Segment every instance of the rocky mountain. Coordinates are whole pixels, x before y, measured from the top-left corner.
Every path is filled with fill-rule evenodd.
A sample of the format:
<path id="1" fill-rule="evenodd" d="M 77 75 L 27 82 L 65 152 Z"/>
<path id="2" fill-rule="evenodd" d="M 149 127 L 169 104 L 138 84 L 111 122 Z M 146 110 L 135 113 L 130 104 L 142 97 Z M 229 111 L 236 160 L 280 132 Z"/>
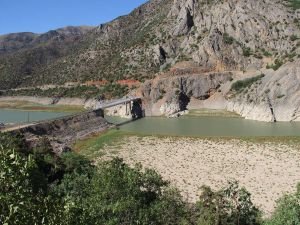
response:
<path id="1" fill-rule="evenodd" d="M 147 82 L 136 92 L 145 97 L 152 111 L 164 113 L 177 110 L 179 93 L 183 93 L 191 100 L 207 101 L 212 97 L 219 99 L 219 107 L 228 108 L 250 118 L 257 118 L 245 109 L 249 107 L 254 114 L 265 110 L 265 116 L 260 115 L 262 120 L 281 120 L 279 116 L 274 116 L 275 109 L 270 110 L 275 104 L 284 105 L 287 99 L 292 104 L 291 115 L 284 120 L 294 120 L 298 118 L 298 112 L 292 99 L 298 96 L 300 44 L 300 5 L 299 0 L 151 0 L 126 16 L 120 17 L 111 22 L 91 29 L 63 29 L 40 35 L 28 33 L 0 36 L 0 89 L 47 84 L 61 84 L 72 81 L 108 80 L 113 82 L 117 80 L 132 79 Z M 260 110 L 253 112 L 253 106 L 264 105 Z M 237 82 L 242 88 L 232 89 L 231 85 Z M 173 102 L 176 106 L 170 106 Z M 151 107 L 156 104 L 156 108 Z"/>
<path id="2" fill-rule="evenodd" d="M 93 27 L 65 27 L 42 34 L 26 33 L 16 33 L 0 36 L 0 89 L 7 89 L 13 87 L 24 86 L 25 80 L 29 80 L 25 85 L 33 85 L 38 73 L 45 67 L 66 56 L 72 54 L 77 47 L 77 44 L 80 43 L 83 36 L 93 29 Z"/>
<path id="3" fill-rule="evenodd" d="M 37 47 L 37 45 L 42 44 L 49 44 L 49 42 L 75 41 L 92 29 L 92 27 L 66 27 L 55 30 L 52 30 L 46 33 L 42 34 L 37 34 L 28 32 L 18 33 L 14 33 L 0 36 L 0 54 L 3 54 L 16 52 L 19 50 Z"/>

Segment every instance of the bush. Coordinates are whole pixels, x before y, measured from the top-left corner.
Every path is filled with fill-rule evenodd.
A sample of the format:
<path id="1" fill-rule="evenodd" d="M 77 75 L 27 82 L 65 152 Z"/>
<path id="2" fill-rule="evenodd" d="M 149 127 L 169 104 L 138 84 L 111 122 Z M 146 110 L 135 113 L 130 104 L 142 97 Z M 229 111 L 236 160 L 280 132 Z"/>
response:
<path id="1" fill-rule="evenodd" d="M 279 69 L 283 64 L 283 62 L 281 60 L 277 59 L 275 59 L 274 64 L 270 64 L 272 65 L 267 64 L 266 68 L 269 69 L 273 69 L 275 71 Z"/>
<path id="2" fill-rule="evenodd" d="M 62 219 L 62 205 L 60 205 L 59 200 L 52 196 L 47 194 L 47 189 L 45 188 L 47 181 L 35 160 L 32 156 L 27 156 L 13 149 L 8 145 L 2 145 L 1 142 L 0 147 L 0 224 L 24 225 L 39 224 L 55 225 L 61 223 Z M 5 138 L 9 139 L 11 138 L 7 137 Z M 3 136 L 0 138 L 4 139 Z"/>
<path id="3" fill-rule="evenodd" d="M 250 194 L 245 188 L 240 188 L 237 182 L 230 182 L 227 187 L 216 192 L 207 187 L 202 187 L 202 193 L 197 204 L 185 203 L 177 190 L 170 187 L 168 182 L 164 181 L 161 176 L 153 170 L 143 169 L 141 165 L 130 167 L 118 158 L 92 166 L 90 161 L 79 155 L 72 153 L 66 153 L 60 157 L 56 156 L 52 157 L 52 167 L 58 167 L 60 175 L 50 181 L 48 172 L 49 162 L 43 155 L 52 156 L 47 146 L 39 150 L 31 150 L 27 148 L 19 137 L 0 134 L 0 224 L 19 225 L 30 225 L 34 224 L 53 225 L 126 224 L 163 225 L 167 224 L 216 225 L 293 225 L 300 224 L 300 183 L 295 194 L 284 195 L 279 201 L 275 212 L 269 220 L 262 221 L 260 212 L 252 203 Z"/>
<path id="4" fill-rule="evenodd" d="M 286 195 L 280 199 L 277 203 L 277 207 L 274 213 L 271 218 L 264 224 L 269 225 L 283 225 L 281 224 L 289 225 L 293 225 L 300 224 L 300 183 L 297 188 L 297 189 L 296 193 L 288 195 Z"/>
<path id="5" fill-rule="evenodd" d="M 287 6 L 290 7 L 295 10 L 300 9 L 300 0 L 287 0 L 288 2 Z"/>
<path id="6" fill-rule="evenodd" d="M 67 224 L 162 224 L 179 224 L 184 220 L 185 210 L 184 204 L 177 192 L 168 191 L 168 183 L 162 180 L 161 176 L 152 170 L 146 170 L 143 173 L 140 166 L 132 168 L 123 163 L 122 159 L 114 159 L 112 161 L 100 164 L 92 178 L 87 182 L 80 182 L 73 179 L 64 180 L 60 186 L 65 186 L 69 187 L 64 195 L 66 204 L 70 206 L 68 215 L 69 221 Z M 68 194 L 69 190 L 73 190 L 76 188 L 77 191 L 71 196 Z"/>
<path id="7" fill-rule="evenodd" d="M 247 57 L 251 56 L 252 52 L 251 54 L 251 49 L 248 47 L 244 47 L 243 50 L 243 56 Z"/>
<path id="8" fill-rule="evenodd" d="M 230 45 L 232 45 L 234 43 L 235 39 L 232 37 L 228 35 L 230 34 L 224 33 L 223 38 L 224 43 Z"/>
<path id="9" fill-rule="evenodd" d="M 259 80 L 260 80 L 266 75 L 262 74 L 251 78 L 249 78 L 242 80 L 236 81 L 236 82 L 232 84 L 231 89 L 233 91 L 239 92 L 248 87 L 251 86 L 251 85 Z"/>
<path id="10" fill-rule="evenodd" d="M 91 166 L 91 162 L 81 156 L 71 153 L 64 154 L 60 157 L 52 157 L 59 170 L 60 176 L 56 176 L 57 179 L 49 179 L 50 173 L 47 157 L 41 157 L 48 151 L 36 150 L 32 151 L 21 146 L 15 151 L 11 147 L 20 146 L 11 143 L 16 137 L 0 134 L 1 143 L 0 152 L 0 224 L 24 225 L 39 224 L 51 225 L 122 224 L 183 224 L 187 219 L 187 208 L 178 191 L 170 188 L 168 182 L 164 181 L 154 170 L 142 170 L 142 166 L 129 167 L 120 159 L 115 159 L 111 161 L 102 163 L 97 167 Z"/>
<path id="11" fill-rule="evenodd" d="M 264 49 L 262 49 L 262 52 L 265 57 L 269 57 L 273 55 L 272 54 L 266 50 Z"/>
<path id="12" fill-rule="evenodd" d="M 295 41 L 299 39 L 298 38 L 297 35 L 292 35 L 290 38 L 291 41 Z"/>
<path id="13" fill-rule="evenodd" d="M 213 225 L 217 224 L 224 225 L 230 224 L 231 225 L 236 225 L 240 224 L 245 225 L 257 225 L 261 224 L 261 213 L 253 204 L 250 197 L 251 197 L 250 193 L 243 188 L 239 188 L 238 183 L 236 182 L 230 182 L 227 188 L 219 191 L 214 192 L 208 187 L 202 187 L 202 193 L 200 199 L 197 203 L 197 211 L 199 215 L 197 219 L 197 224 L 202 225 Z"/>

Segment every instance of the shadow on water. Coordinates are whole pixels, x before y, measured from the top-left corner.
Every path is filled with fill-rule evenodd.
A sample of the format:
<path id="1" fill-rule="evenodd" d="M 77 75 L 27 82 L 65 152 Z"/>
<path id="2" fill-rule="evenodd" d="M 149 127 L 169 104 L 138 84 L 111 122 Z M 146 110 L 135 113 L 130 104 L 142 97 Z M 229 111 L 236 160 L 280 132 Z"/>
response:
<path id="1" fill-rule="evenodd" d="M 117 128 L 125 125 L 133 122 L 137 120 L 142 119 L 143 118 L 139 118 L 137 119 L 130 119 L 126 121 L 117 123 L 114 123 L 114 126 L 115 124 Z"/>
<path id="2" fill-rule="evenodd" d="M 108 122 L 113 124 L 118 128 L 122 127 L 123 126 L 127 125 L 143 118 L 125 118 L 114 116 L 109 116 L 105 115 L 104 117 Z"/>

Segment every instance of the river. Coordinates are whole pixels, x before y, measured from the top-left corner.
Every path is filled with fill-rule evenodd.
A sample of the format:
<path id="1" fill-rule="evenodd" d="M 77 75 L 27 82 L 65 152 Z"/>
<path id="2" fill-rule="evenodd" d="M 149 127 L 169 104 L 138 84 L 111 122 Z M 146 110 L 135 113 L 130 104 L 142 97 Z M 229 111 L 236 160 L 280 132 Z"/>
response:
<path id="1" fill-rule="evenodd" d="M 284 122 L 272 123 L 246 120 L 242 118 L 212 117 L 198 116 L 200 117 L 186 117 L 185 116 L 178 118 L 148 117 L 135 121 L 113 117 L 106 117 L 107 120 L 116 124 L 120 124 L 119 129 L 123 131 L 149 135 L 167 135 L 190 136 L 250 136 L 300 136 L 300 122 Z M 30 122 L 56 118 L 70 114 L 65 112 L 26 111 L 22 111 L 13 109 L 0 109 L 0 122 L 7 123 L 15 123 Z"/>
<path id="2" fill-rule="evenodd" d="M 12 109 L 0 109 L 0 123 L 17 123 L 32 122 L 44 120 L 48 119 L 52 119 L 56 118 L 70 114 L 71 113 L 61 112 L 56 112 L 36 111 L 28 111 L 24 110 L 24 111 Z"/>
<path id="3" fill-rule="evenodd" d="M 128 123 L 119 126 L 120 130 L 137 133 L 151 135 L 158 135 L 193 136 L 234 136 L 238 137 L 245 136 L 300 136 L 300 122 L 284 122 L 272 123 L 247 120 L 240 118 L 210 117 L 186 117 L 174 118 L 152 117 L 147 117 L 142 119 Z M 115 123 L 125 122 L 125 120 L 121 120 L 118 118 L 106 117 L 108 121 Z"/>

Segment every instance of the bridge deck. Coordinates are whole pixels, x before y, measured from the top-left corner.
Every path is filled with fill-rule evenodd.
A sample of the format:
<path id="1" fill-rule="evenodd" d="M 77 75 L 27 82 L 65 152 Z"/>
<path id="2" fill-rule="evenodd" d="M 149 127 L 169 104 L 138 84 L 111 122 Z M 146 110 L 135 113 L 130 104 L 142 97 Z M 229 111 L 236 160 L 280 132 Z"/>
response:
<path id="1" fill-rule="evenodd" d="M 96 108 L 99 109 L 104 109 L 112 107 L 123 104 L 138 100 L 142 99 L 141 98 L 135 97 L 130 97 L 126 98 L 118 99 L 111 101 L 107 102 L 103 102 L 101 103 L 100 101 Z"/>

